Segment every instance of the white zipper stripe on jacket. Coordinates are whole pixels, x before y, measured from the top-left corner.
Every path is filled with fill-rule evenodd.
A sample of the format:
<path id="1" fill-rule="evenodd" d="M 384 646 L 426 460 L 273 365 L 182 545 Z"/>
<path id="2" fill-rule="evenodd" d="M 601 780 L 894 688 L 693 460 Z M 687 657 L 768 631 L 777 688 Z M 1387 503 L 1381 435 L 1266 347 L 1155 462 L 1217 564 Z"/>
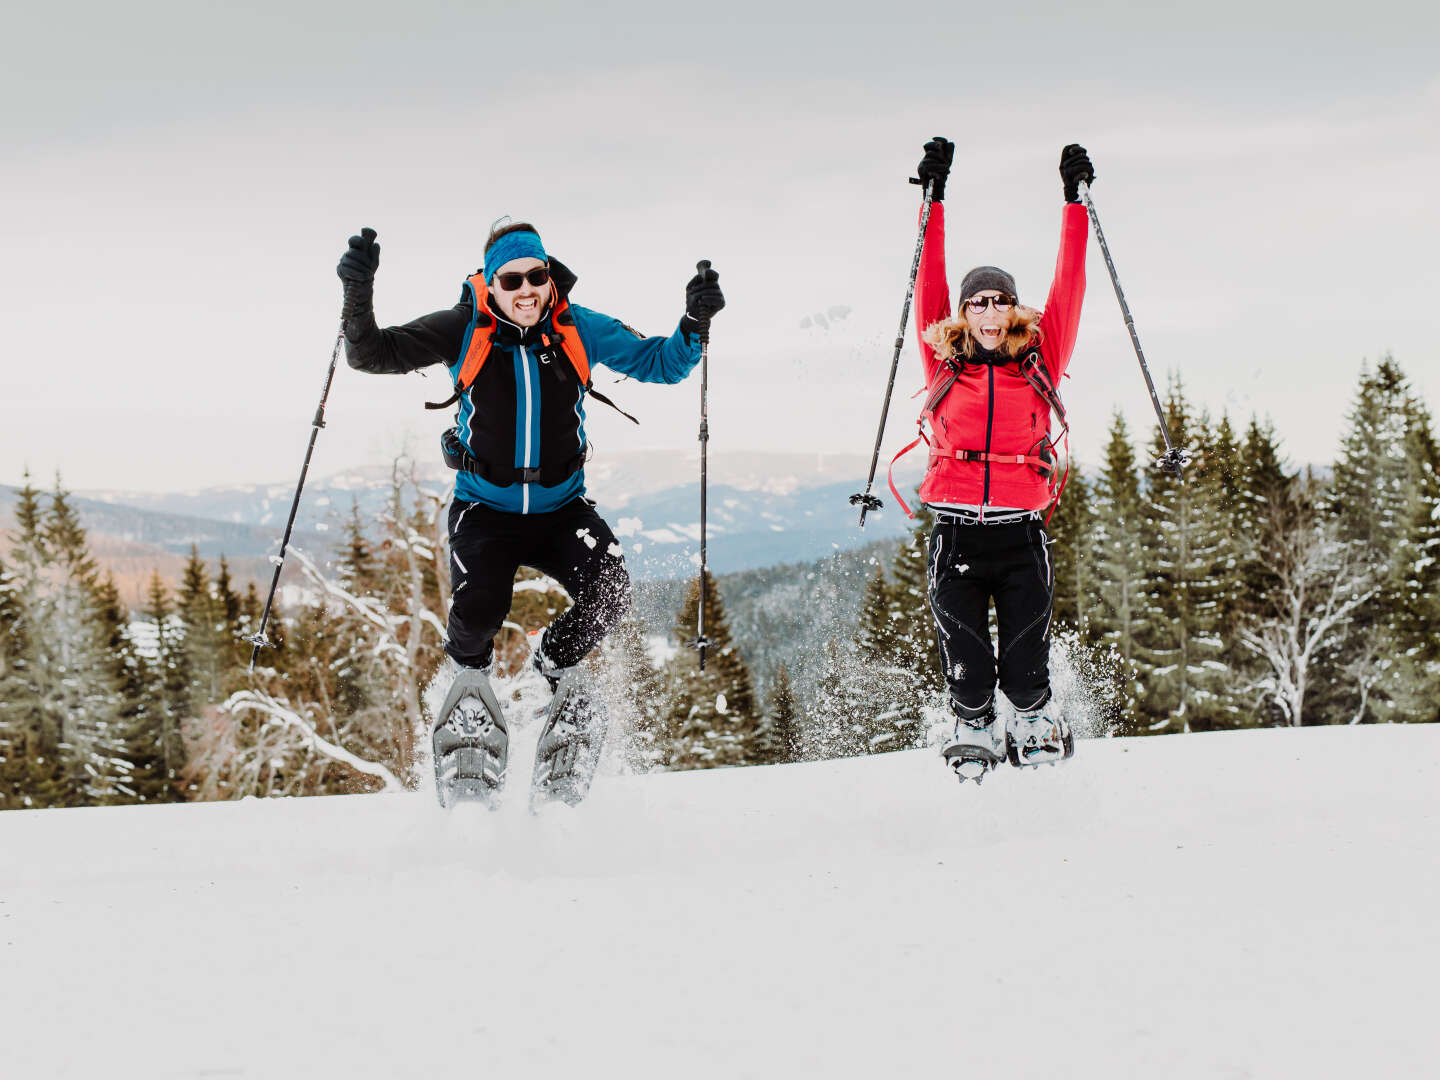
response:
<path id="1" fill-rule="evenodd" d="M 522 369 L 524 374 L 525 392 L 525 450 L 521 467 L 529 468 L 532 451 L 531 432 L 533 405 L 528 353 L 523 343 L 520 347 Z M 528 513 L 529 495 L 529 483 L 522 483 L 522 513 Z"/>

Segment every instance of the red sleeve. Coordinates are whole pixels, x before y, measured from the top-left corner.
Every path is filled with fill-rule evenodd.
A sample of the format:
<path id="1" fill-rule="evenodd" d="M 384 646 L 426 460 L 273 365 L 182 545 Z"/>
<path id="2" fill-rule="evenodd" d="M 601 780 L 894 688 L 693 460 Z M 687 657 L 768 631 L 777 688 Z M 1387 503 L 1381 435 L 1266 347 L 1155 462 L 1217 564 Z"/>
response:
<path id="1" fill-rule="evenodd" d="M 944 203 L 932 202 L 916 284 L 915 299 L 915 325 L 927 386 L 931 380 L 938 363 L 933 351 L 923 340 L 924 333 L 934 324 L 950 317 L 951 311 L 945 262 Z"/>
<path id="2" fill-rule="evenodd" d="M 1057 385 L 1067 369 L 1076 340 L 1085 288 L 1085 263 L 1089 226 L 1087 211 L 1081 203 L 1067 203 L 1063 210 L 1061 238 L 1055 273 L 1040 323 L 1043 336 L 1042 353 Z"/>

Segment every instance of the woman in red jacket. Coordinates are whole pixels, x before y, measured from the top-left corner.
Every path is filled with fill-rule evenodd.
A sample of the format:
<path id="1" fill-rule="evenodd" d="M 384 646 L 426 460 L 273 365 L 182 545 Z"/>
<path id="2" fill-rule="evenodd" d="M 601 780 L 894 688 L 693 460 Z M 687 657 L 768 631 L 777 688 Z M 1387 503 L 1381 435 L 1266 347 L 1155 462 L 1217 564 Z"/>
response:
<path id="1" fill-rule="evenodd" d="M 1077 144 L 1063 148 L 1060 167 L 1066 201 L 1056 271 L 1042 312 L 1020 304 L 1013 276 L 994 266 L 976 266 L 961 279 L 958 310 L 952 315 L 944 256 L 944 189 L 954 155 L 954 144 L 938 137 L 926 144 L 918 176 L 931 185 L 932 203 L 914 296 L 928 395 L 925 411 L 931 455 L 919 496 L 937 513 L 929 548 L 929 595 L 956 728 L 944 754 L 961 779 L 979 779 L 1007 755 L 1017 766 L 1056 761 L 1074 752 L 1068 723 L 1052 700 L 1047 667 L 1054 582 L 1043 518 L 1051 500 L 1056 457 L 1051 439 L 1052 402 L 1073 350 L 1085 287 L 1084 265 L 1088 226 L 1086 211 L 1078 201 L 1078 185 L 1095 177 L 1087 153 Z M 1003 733 L 997 730 L 995 703 L 996 682 L 1016 711 Z M 990 641 L 989 607 L 993 599 L 998 629 L 998 653 Z"/>

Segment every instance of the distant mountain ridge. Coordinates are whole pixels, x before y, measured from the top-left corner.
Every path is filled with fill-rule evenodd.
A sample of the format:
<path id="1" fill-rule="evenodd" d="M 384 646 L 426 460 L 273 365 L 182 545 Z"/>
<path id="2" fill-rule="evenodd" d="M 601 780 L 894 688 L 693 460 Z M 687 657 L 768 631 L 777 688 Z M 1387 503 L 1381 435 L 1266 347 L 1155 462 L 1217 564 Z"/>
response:
<path id="1" fill-rule="evenodd" d="M 708 561 L 713 572 L 724 573 L 813 560 L 905 533 L 909 523 L 885 492 L 886 510 L 870 516 L 863 532 L 848 496 L 862 487 L 869 460 L 861 455 L 734 453 L 712 455 L 709 462 Z M 119 545 L 138 566 L 148 550 L 167 564 L 188 554 L 192 545 L 209 561 L 225 554 L 234 567 L 264 578 L 264 561 L 276 550 L 294 493 L 294 482 L 225 486 L 178 493 L 85 491 L 71 497 L 101 557 Z M 616 532 L 635 577 L 652 579 L 688 577 L 697 563 L 699 524 L 698 451 L 599 453 L 587 467 L 587 490 Z M 368 467 L 308 478 L 292 543 L 315 553 L 333 547 L 353 504 L 367 522 L 382 512 L 391 494 L 391 468 Z M 419 484 L 447 493 L 452 475 L 437 462 L 416 468 Z M 13 527 L 14 487 L 0 487 L 0 530 Z M 908 470 L 902 490 L 912 490 L 919 476 L 918 465 Z M 884 489 L 883 471 L 875 486 Z"/>

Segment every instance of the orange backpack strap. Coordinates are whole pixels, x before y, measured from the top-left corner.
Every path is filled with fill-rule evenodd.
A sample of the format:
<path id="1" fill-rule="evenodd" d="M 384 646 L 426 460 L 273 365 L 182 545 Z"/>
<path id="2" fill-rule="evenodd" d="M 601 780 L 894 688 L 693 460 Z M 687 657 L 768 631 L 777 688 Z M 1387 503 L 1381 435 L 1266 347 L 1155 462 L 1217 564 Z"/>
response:
<path id="1" fill-rule="evenodd" d="M 473 305 L 473 314 L 462 362 L 456 381 L 456 391 L 462 393 L 473 384 L 490 353 L 493 337 L 494 319 L 488 309 L 488 291 L 483 272 L 479 271 L 467 279 L 466 285 L 470 292 Z"/>
<path id="2" fill-rule="evenodd" d="M 459 372 L 456 377 L 452 396 L 443 402 L 425 402 L 426 410 L 437 410 L 447 408 L 456 403 L 467 388 L 472 384 L 482 368 L 492 347 L 494 320 L 488 309 L 488 291 L 482 270 L 467 278 L 464 286 L 472 300 L 472 318 L 462 345 L 462 359 Z"/>
<path id="3" fill-rule="evenodd" d="M 551 318 L 552 326 L 559 336 L 562 349 L 585 387 L 590 388 L 591 374 L 587 354 L 567 298 L 559 297 Z"/>

